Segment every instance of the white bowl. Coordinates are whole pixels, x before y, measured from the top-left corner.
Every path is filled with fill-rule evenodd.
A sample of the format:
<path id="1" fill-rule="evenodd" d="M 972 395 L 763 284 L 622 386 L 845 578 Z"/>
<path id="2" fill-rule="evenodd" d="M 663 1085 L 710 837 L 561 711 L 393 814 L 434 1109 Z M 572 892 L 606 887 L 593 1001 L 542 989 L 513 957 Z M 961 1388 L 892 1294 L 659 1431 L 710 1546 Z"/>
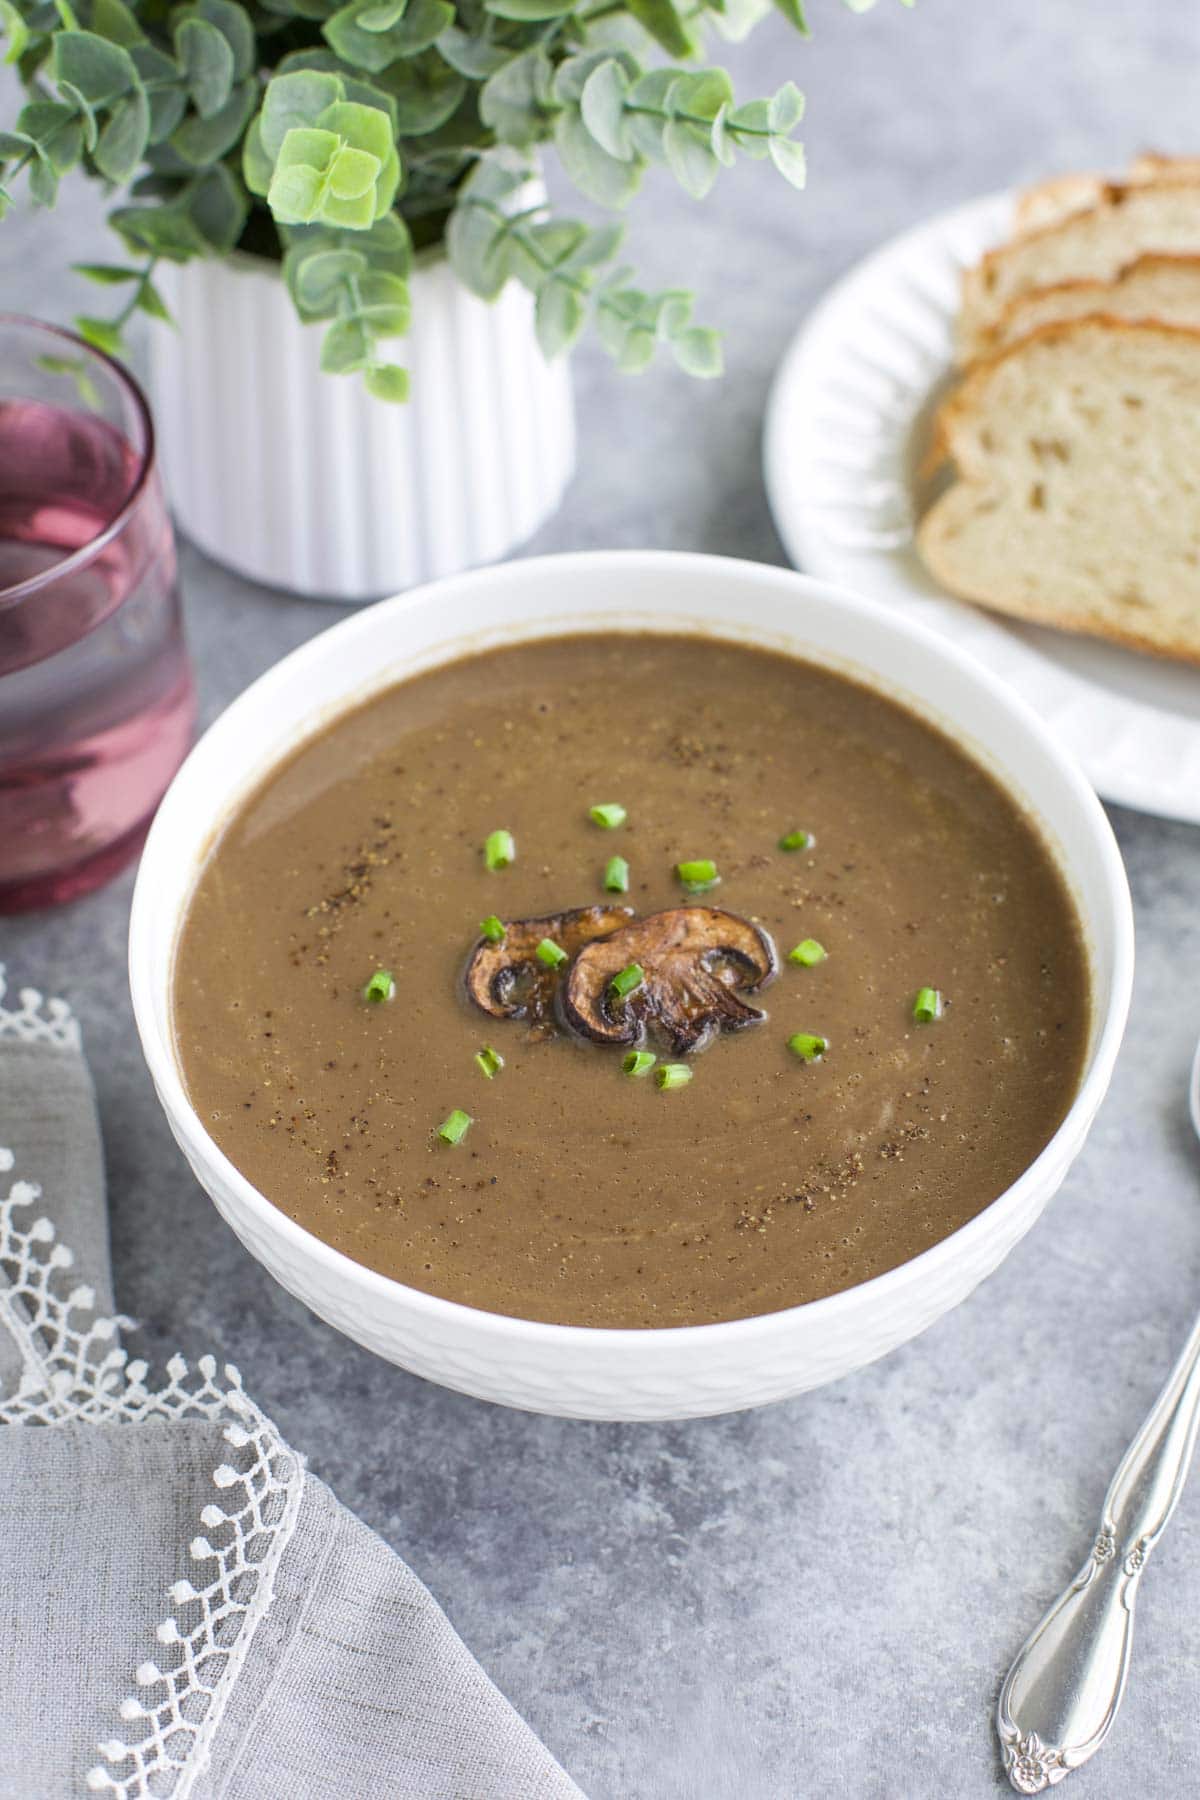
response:
<path id="1" fill-rule="evenodd" d="M 168 789 L 145 847 L 133 901 L 129 961 L 134 1009 L 145 1055 L 168 1121 L 198 1179 L 253 1256 L 322 1318 L 383 1357 L 451 1388 L 516 1407 L 565 1416 L 631 1420 L 713 1415 L 795 1395 L 859 1368 L 922 1331 L 964 1298 L 998 1264 L 1037 1218 L 1080 1149 L 1110 1079 L 1128 1009 L 1134 956 L 1131 906 L 1123 866 L 1106 818 L 1089 785 L 1028 707 L 983 669 L 923 628 L 847 593 L 775 568 L 704 556 L 599 552 L 508 563 L 425 587 L 359 612 L 284 659 L 249 688 L 204 735 Z M 213 832 L 280 757 L 346 707 L 411 674 L 486 646 L 548 635 L 615 628 L 696 632 L 788 651 L 857 675 L 934 721 L 972 751 L 1039 821 L 1074 892 L 1093 963 L 1094 1023 L 1083 1082 L 1066 1118 L 1044 1150 L 1016 1182 L 960 1230 L 899 1268 L 832 1297 L 743 1321 L 674 1329 L 620 1330 L 559 1326 L 499 1316 L 428 1295 L 371 1271 L 313 1237 L 260 1194 L 214 1143 L 186 1096 L 170 1027 L 172 963 L 180 923 Z"/>

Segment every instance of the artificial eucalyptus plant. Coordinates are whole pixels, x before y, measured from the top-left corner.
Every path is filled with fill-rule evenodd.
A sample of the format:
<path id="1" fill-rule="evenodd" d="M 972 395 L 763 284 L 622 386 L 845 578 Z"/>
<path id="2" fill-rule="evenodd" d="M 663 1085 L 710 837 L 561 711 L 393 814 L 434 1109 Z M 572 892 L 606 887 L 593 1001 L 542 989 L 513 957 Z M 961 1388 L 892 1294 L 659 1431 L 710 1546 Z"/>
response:
<path id="1" fill-rule="evenodd" d="M 692 295 L 677 288 L 648 294 L 618 262 L 621 226 L 561 217 L 549 209 L 537 181 L 539 145 L 550 144 L 577 190 L 607 210 L 627 205 L 650 163 L 663 163 L 697 199 L 739 155 L 768 161 L 793 186 L 804 184 L 804 152 L 795 138 L 804 98 L 789 81 L 770 98 L 738 104 L 724 68 L 696 66 L 708 27 L 736 41 L 775 5 L 801 35 L 808 31 L 801 0 L 328 0 L 0 0 L 0 26 L 29 99 L 0 140 L 0 217 L 23 174 L 34 205 L 52 206 L 61 176 L 78 166 L 124 196 L 108 217 L 130 257 L 127 263 L 78 265 L 87 277 L 122 290 L 116 316 L 79 318 L 80 333 L 104 350 L 120 351 L 123 326 L 136 310 L 165 315 L 153 278 L 156 263 L 242 250 L 280 258 L 300 317 L 326 322 L 321 365 L 330 372 L 361 371 L 372 393 L 402 400 L 408 376 L 379 346 L 407 329 L 412 250 L 443 240 L 453 269 L 471 291 L 491 299 L 514 277 L 535 293 L 537 336 L 547 356 L 570 346 L 590 316 L 621 369 L 643 369 L 662 342 L 692 375 L 720 373 L 720 336 L 692 322 Z"/>

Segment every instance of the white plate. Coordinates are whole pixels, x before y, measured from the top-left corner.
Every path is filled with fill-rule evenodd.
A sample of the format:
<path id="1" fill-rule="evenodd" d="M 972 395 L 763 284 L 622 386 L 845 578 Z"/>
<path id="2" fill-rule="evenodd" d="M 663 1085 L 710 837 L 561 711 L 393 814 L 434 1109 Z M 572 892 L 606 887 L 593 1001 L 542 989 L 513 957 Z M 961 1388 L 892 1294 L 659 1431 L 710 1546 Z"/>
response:
<path id="1" fill-rule="evenodd" d="M 810 573 L 886 601 L 967 649 L 1020 692 L 1077 757 L 1102 796 L 1138 809 L 1200 824 L 1200 673 L 1101 643 L 1001 619 L 948 597 L 924 569 L 911 546 L 912 476 L 929 407 L 949 372 L 961 269 L 1008 234 L 1013 196 L 999 195 L 969 203 L 893 240 L 850 272 L 829 294 L 794 339 L 775 378 L 765 429 L 765 478 L 774 519 L 792 562 Z"/>

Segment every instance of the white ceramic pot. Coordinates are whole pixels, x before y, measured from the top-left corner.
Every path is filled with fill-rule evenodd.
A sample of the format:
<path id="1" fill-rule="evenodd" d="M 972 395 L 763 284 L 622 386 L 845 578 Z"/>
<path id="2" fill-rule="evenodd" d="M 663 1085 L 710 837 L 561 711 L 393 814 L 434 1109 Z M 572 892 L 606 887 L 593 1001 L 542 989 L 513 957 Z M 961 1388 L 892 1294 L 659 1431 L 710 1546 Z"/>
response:
<path id="1" fill-rule="evenodd" d="M 134 895 L 129 946 L 133 1004 L 146 1058 L 169 1122 L 200 1182 L 253 1255 L 320 1316 L 377 1354 L 450 1387 L 517 1407 L 567 1416 L 634 1420 L 710 1415 L 794 1395 L 860 1367 L 920 1332 L 969 1294 L 1033 1224 L 1079 1151 L 1110 1078 L 1128 1009 L 1133 963 L 1132 915 L 1124 871 L 1108 822 L 1090 787 L 1029 708 L 988 673 L 918 624 L 828 586 L 778 569 L 701 556 L 629 552 L 536 559 L 469 574 L 364 611 L 290 655 L 250 687 L 209 730 L 173 781 L 149 836 Z M 931 719 L 977 755 L 1040 823 L 1075 893 L 1093 964 L 1094 1022 L 1082 1086 L 1058 1132 L 1022 1176 L 966 1226 L 913 1260 L 873 1280 L 817 1302 L 743 1321 L 674 1329 L 610 1330 L 533 1323 L 483 1312 L 413 1290 L 359 1265 L 314 1237 L 270 1204 L 220 1151 L 186 1097 L 171 1032 L 171 971 L 176 936 L 198 871 L 217 828 L 274 763 L 337 711 L 412 673 L 496 643 L 612 627 L 665 631 L 685 629 L 789 651 L 856 674 Z"/>
<path id="2" fill-rule="evenodd" d="M 574 432 L 570 377 L 565 359 L 547 365 L 535 342 L 532 297 L 512 281 L 493 305 L 470 295 L 439 256 L 421 262 L 411 276 L 412 324 L 409 335 L 384 347 L 411 371 L 412 398 L 402 406 L 375 400 L 355 376 L 324 376 L 319 367 L 322 327 L 301 325 L 276 267 L 244 256 L 161 266 L 156 278 L 178 327 L 150 333 L 150 385 L 161 462 L 173 510 L 181 529 L 209 555 L 255 580 L 317 598 L 345 601 L 369 599 L 502 557 L 526 539 L 555 511 L 574 466 Z"/>

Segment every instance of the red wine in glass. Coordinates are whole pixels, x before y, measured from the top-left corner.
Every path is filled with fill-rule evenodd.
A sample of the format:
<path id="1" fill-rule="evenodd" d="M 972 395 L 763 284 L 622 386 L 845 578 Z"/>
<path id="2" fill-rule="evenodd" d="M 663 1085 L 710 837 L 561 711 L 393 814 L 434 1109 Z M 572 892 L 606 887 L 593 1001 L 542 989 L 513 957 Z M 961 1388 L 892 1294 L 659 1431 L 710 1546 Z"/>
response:
<path id="1" fill-rule="evenodd" d="M 105 881 L 136 853 L 154 809 L 188 747 L 194 722 L 194 691 L 182 631 L 173 539 L 154 462 L 151 427 L 141 395 L 123 370 L 75 340 L 30 321 L 0 319 L 0 913 L 76 898 Z"/>

